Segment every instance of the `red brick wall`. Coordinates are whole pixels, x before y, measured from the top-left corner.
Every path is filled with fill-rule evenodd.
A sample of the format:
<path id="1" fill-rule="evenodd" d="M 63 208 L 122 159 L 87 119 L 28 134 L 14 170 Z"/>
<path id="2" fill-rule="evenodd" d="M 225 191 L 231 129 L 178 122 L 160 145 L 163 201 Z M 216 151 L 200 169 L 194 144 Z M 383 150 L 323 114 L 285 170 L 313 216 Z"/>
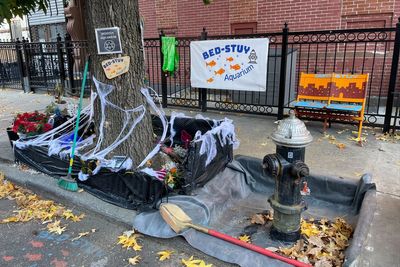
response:
<path id="1" fill-rule="evenodd" d="M 317 1 L 299 0 L 295 1 L 285 0 L 274 0 L 272 1 L 258 1 L 258 31 L 263 32 L 270 32 L 281 31 L 284 21 L 288 23 L 290 30 L 295 31 L 326 29 L 338 29 L 340 24 L 340 0 L 323 0 Z"/>
<path id="2" fill-rule="evenodd" d="M 318 1 L 300 0 L 220 0 L 214 0 L 212 4 L 205 6 L 201 0 L 140 0 L 140 10 L 145 22 L 145 38 L 158 37 L 159 31 L 162 29 L 177 36 L 198 36 L 204 26 L 210 35 L 231 34 L 231 24 L 236 23 L 257 22 L 257 32 L 270 32 L 281 31 L 284 22 L 288 22 L 291 31 L 356 28 L 363 27 L 394 27 L 400 12 L 400 0 L 322 0 Z"/>

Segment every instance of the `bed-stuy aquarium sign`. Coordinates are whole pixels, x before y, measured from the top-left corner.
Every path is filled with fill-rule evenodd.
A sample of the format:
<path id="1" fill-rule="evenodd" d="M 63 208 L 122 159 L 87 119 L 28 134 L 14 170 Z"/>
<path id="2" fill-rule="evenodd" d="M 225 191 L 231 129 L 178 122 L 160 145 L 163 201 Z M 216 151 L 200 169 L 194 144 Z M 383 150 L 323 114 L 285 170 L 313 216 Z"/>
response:
<path id="1" fill-rule="evenodd" d="M 239 39 L 217 40 L 195 41 L 191 42 L 190 46 L 191 60 L 191 86 L 197 88 L 224 89 L 233 90 L 262 91 L 266 91 L 267 65 L 269 38 L 255 38 L 253 39 Z"/>

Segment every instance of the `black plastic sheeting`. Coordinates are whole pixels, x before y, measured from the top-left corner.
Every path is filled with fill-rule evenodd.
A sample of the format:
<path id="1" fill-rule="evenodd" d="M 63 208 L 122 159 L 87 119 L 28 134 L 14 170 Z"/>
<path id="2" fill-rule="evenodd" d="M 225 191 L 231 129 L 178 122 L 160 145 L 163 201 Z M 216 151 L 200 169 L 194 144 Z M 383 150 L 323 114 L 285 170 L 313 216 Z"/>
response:
<path id="1" fill-rule="evenodd" d="M 101 169 L 96 175 L 92 175 L 85 181 L 81 181 L 77 179 L 78 184 L 88 192 L 105 201 L 127 209 L 137 209 L 142 210 L 155 207 L 155 204 L 164 196 L 168 193 L 173 194 L 166 189 L 163 182 L 144 173 L 140 172 L 112 172 L 106 169 Z M 232 161 L 232 145 L 227 145 L 223 147 L 217 142 L 217 155 L 206 168 L 205 164 L 206 155 L 199 156 L 201 142 L 191 143 L 188 149 L 188 152 L 183 164 L 183 177 L 182 192 L 188 194 L 194 189 L 205 184 L 226 167 L 227 164 Z M 62 159 L 56 155 L 48 156 L 48 152 L 46 147 L 40 147 L 28 146 L 22 149 L 14 148 L 15 161 L 25 164 L 36 170 L 57 178 L 59 177 L 66 176 L 69 164 L 69 159 Z M 175 118 L 174 129 L 176 132 L 174 139 L 174 144 L 184 145 L 181 136 L 182 129 L 193 138 L 197 131 L 204 133 L 212 128 L 213 122 L 203 119 L 181 118 Z M 159 117 L 153 116 L 153 124 L 155 133 L 160 136 L 162 133 L 162 125 Z M 72 177 L 76 178 L 82 167 L 79 157 L 75 157 L 72 173 Z"/>
<path id="2" fill-rule="evenodd" d="M 237 156 L 235 160 L 224 170 L 202 187 L 193 191 L 193 196 L 175 196 L 168 198 L 169 202 L 177 204 L 192 218 L 194 223 L 204 225 L 216 230 L 236 237 L 242 234 L 251 235 L 253 243 L 262 247 L 279 247 L 291 244 L 274 241 L 269 238 L 270 223 L 266 226 L 254 225 L 249 222 L 252 215 L 272 209 L 266 199 L 273 194 L 275 182 L 273 178 L 264 173 L 261 160 L 243 156 Z M 312 194 L 305 197 L 308 209 L 301 215 L 305 218 L 326 219 L 332 220 L 336 217 L 344 217 L 355 229 L 350 245 L 345 253 L 345 261 L 344 266 L 349 266 L 357 260 L 370 223 L 376 204 L 376 192 L 375 185 L 371 180 L 371 176 L 365 175 L 358 181 L 323 176 L 311 175 L 306 178 Z M 181 234 L 191 246 L 205 253 L 224 261 L 250 267 L 267 266 L 289 266 L 288 264 L 275 260 L 254 252 L 231 244 L 189 228 Z M 164 221 L 158 211 L 142 212 L 134 218 L 133 225 L 139 232 L 152 236 L 162 238 L 170 238 L 177 235 Z"/>

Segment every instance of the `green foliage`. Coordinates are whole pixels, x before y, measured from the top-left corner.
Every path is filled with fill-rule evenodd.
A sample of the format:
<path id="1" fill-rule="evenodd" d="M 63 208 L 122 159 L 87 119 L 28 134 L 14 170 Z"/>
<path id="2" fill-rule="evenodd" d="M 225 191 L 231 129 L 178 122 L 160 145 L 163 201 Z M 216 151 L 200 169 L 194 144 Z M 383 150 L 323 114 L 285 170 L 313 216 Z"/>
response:
<path id="1" fill-rule="evenodd" d="M 37 8 L 46 12 L 50 0 L 0 0 L 0 20 L 2 21 L 5 19 L 9 20 L 15 16 L 19 16 L 21 17 L 28 14 L 33 11 Z"/>

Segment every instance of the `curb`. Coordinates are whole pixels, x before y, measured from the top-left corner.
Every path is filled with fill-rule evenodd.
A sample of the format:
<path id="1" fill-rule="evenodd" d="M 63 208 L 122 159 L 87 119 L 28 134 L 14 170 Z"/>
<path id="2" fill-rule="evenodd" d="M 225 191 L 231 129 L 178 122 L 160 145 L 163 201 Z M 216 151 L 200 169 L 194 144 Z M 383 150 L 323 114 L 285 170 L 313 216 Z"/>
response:
<path id="1" fill-rule="evenodd" d="M 94 214 L 98 215 L 111 222 L 120 224 L 125 227 L 132 228 L 132 222 L 137 213 L 133 210 L 125 209 L 103 201 L 87 192 L 69 192 L 57 186 L 57 179 L 40 173 L 38 174 L 22 171 L 14 166 L 12 166 L 13 162 L 8 160 L 0 159 L 0 171 L 4 173 L 6 179 L 16 184 L 24 187 L 45 198 L 51 199 L 71 208 L 77 207 Z"/>

